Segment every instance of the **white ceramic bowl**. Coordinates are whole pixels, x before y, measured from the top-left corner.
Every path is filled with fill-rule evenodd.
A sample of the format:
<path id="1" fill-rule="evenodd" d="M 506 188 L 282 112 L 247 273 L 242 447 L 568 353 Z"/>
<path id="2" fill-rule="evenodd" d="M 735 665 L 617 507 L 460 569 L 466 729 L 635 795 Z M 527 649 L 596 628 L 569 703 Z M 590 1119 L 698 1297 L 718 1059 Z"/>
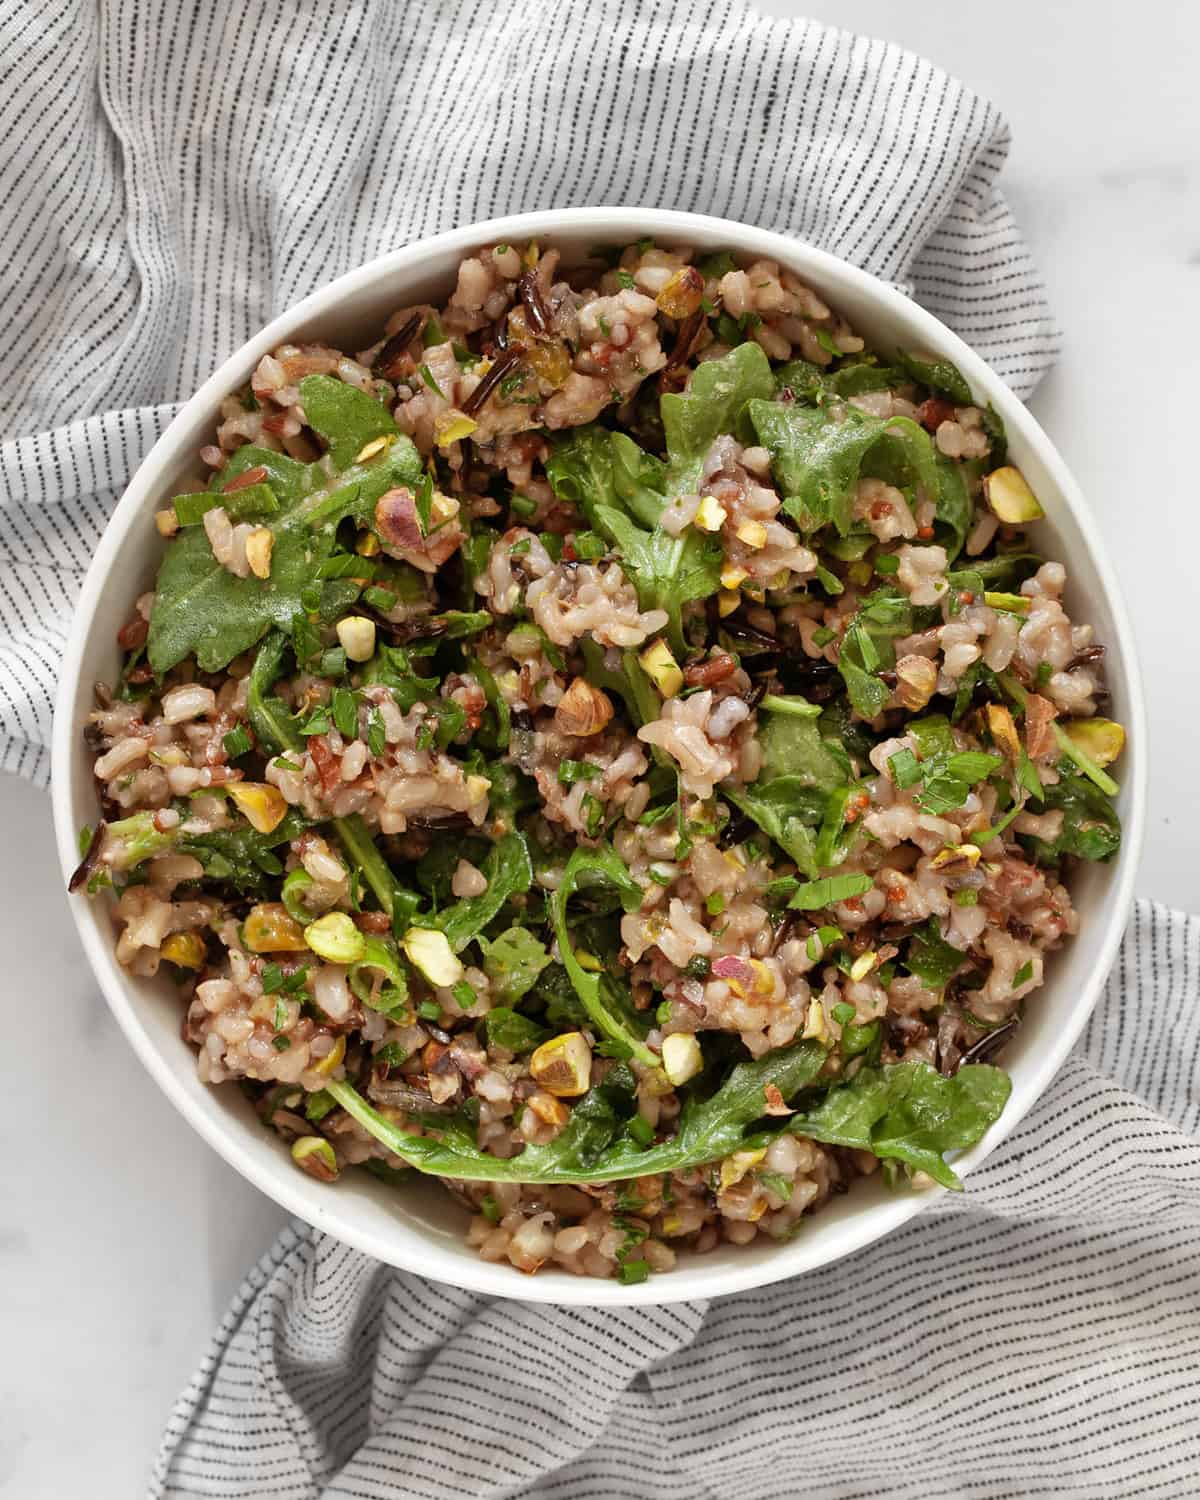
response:
<path id="1" fill-rule="evenodd" d="M 247 380 L 260 358 L 285 339 L 323 339 L 350 350 L 367 344 L 396 306 L 445 296 L 461 257 L 488 242 L 542 240 L 581 260 L 594 243 L 628 243 L 640 238 L 775 259 L 810 282 L 873 345 L 918 347 L 953 359 L 981 400 L 990 400 L 1007 425 L 1013 461 L 1023 470 L 1048 513 L 1035 534 L 1043 552 L 1068 564 L 1068 608 L 1105 642 L 1113 712 L 1130 730 L 1119 803 L 1125 838 L 1115 865 L 1078 869 L 1072 886 L 1082 931 L 1050 965 L 1050 976 L 1004 1060 L 1014 1086 L 1002 1120 L 955 1167 L 964 1178 L 1015 1127 L 1048 1085 L 1088 1017 L 1116 952 L 1128 909 L 1143 830 L 1146 738 L 1142 693 L 1126 612 L 1085 501 L 1049 439 L 1010 390 L 959 338 L 917 305 L 871 276 L 829 255 L 779 235 L 704 216 L 618 207 L 538 212 L 468 227 L 406 247 L 350 272 L 280 316 L 226 361 L 185 406 L 141 465 L 114 513 L 83 585 L 62 670 L 53 747 L 53 805 L 64 877 L 77 863 L 77 830 L 97 816 L 92 776 L 80 733 L 96 679 L 114 680 L 120 656 L 114 640 L 134 598 L 151 585 L 162 550 L 152 513 L 194 467 L 196 450 L 210 440 L 219 401 Z M 463 1241 L 465 1215 L 435 1183 L 390 1190 L 363 1174 L 349 1174 L 331 1189 L 297 1171 L 280 1139 L 262 1126 L 236 1087 L 209 1088 L 198 1082 L 193 1051 L 181 1040 L 179 999 L 168 981 L 131 979 L 115 962 L 108 904 L 77 895 L 71 905 L 84 948 L 113 1012 L 148 1070 L 183 1115 L 228 1162 L 288 1211 L 381 1261 L 488 1294 L 582 1305 L 646 1304 L 725 1294 L 791 1276 L 845 1256 L 906 1222 L 931 1200 L 932 1192 L 891 1194 L 873 1178 L 816 1214 L 793 1242 L 722 1248 L 632 1288 L 552 1271 L 525 1278 L 507 1265 L 484 1264 Z"/>

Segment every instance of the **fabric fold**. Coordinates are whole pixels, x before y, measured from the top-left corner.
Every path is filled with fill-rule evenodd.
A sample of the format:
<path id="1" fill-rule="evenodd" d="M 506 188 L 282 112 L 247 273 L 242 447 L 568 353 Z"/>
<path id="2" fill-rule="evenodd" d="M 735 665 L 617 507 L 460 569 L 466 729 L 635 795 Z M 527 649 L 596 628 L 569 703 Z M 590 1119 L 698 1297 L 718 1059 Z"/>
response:
<path id="1" fill-rule="evenodd" d="M 254 1272 L 172 1418 L 151 1486 L 154 1497 L 285 1497 L 616 1496 L 661 1500 L 879 1497 L 1187 1494 L 1200 1432 L 1196 1369 L 1200 1353 L 1200 1144 L 1190 1132 L 1200 1040 L 1195 1019 L 1200 920 L 1139 901 L 1100 1005 L 1067 1065 L 1021 1126 L 965 1184 L 882 1241 L 798 1279 L 715 1301 L 626 1310 L 571 1309 L 488 1299 L 382 1267 L 310 1230 L 291 1229 Z M 277 1489 L 253 1488 L 268 1463 Z M 1143 1076 L 1151 1099 L 1129 1087 Z"/>

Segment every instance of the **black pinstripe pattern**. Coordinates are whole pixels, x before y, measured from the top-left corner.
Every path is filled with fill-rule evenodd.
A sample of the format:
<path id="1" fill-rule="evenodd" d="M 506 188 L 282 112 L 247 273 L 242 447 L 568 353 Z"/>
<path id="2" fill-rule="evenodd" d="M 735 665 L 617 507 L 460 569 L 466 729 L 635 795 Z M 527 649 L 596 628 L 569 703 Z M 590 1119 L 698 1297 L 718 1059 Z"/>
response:
<path id="1" fill-rule="evenodd" d="M 151 1484 L 155 1497 L 360 1499 L 537 1496 L 568 1500 L 790 1500 L 794 1497 L 1074 1497 L 1194 1495 L 1200 1395 L 1200 1147 L 1193 1137 L 1198 1107 L 1200 921 L 1140 902 L 1100 1008 L 1059 1079 L 1017 1133 L 971 1179 L 967 1194 L 945 1197 L 885 1241 L 795 1282 L 709 1303 L 607 1312 L 492 1301 L 386 1269 L 309 1230 L 289 1229 L 252 1273 L 172 1416 Z"/>
<path id="2" fill-rule="evenodd" d="M 159 0 L 15 0 L 0 12 L 0 189 L 0 313 L 7 333 L 0 372 L 0 766 L 44 782 L 56 665 L 82 572 L 117 494 L 179 400 L 270 317 L 336 274 L 422 234 L 520 209 L 617 201 L 709 211 L 794 234 L 852 260 L 920 297 L 1026 395 L 1053 360 L 1058 343 L 1039 280 L 996 183 L 1008 149 L 1007 127 L 992 107 L 929 64 L 898 49 L 810 23 L 766 20 L 734 0 L 543 0 L 539 6 L 480 7 L 471 0 L 283 0 L 262 9 L 227 0 L 189 7 Z"/>

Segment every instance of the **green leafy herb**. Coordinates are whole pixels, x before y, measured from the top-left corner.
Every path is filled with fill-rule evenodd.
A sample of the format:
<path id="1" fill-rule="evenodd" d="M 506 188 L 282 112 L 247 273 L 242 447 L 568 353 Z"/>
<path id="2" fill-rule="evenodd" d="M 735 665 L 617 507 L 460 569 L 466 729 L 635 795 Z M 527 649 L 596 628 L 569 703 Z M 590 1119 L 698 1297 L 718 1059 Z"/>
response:
<path id="1" fill-rule="evenodd" d="M 462 899 L 439 914 L 435 924 L 443 930 L 453 950 L 458 953 L 483 932 L 513 896 L 528 891 L 533 882 L 533 870 L 524 834 L 513 830 L 493 844 L 480 870 L 489 883 L 482 895 Z"/>
<path id="2" fill-rule="evenodd" d="M 1117 812 L 1108 798 L 1085 777 L 1060 769 L 1060 780 L 1054 785 L 1043 788 L 1044 804 L 1047 810 L 1061 810 L 1064 815 L 1062 829 L 1052 842 L 1021 834 L 1021 840 L 1040 863 L 1055 864 L 1064 854 L 1091 861 L 1106 861 L 1116 854 L 1121 842 L 1121 825 Z"/>
<path id="3" fill-rule="evenodd" d="M 216 561 L 203 528 L 189 526 L 168 542 L 158 576 L 147 644 L 148 661 L 159 676 L 193 653 L 202 671 L 220 671 L 237 655 L 250 648 L 275 625 L 287 631 L 303 612 L 300 597 L 316 569 L 333 551 L 337 523 L 344 515 L 370 511 L 386 489 L 414 481 L 420 471 L 420 458 L 408 438 L 398 437 L 386 454 L 327 479 L 319 465 L 304 465 L 251 444 L 234 452 L 221 476 L 230 478 L 257 464 L 268 469 L 268 482 L 280 505 L 266 522 L 274 537 L 269 578 L 237 577 Z"/>
<path id="4" fill-rule="evenodd" d="M 249 752 L 253 747 L 253 741 L 249 732 L 244 725 L 239 724 L 233 729 L 223 735 L 222 742 L 226 755 L 231 760 L 235 760 Z"/>
<path id="5" fill-rule="evenodd" d="M 265 483 L 255 483 L 228 493 L 211 491 L 183 494 L 175 497 L 173 504 L 178 524 L 182 527 L 200 524 L 207 512 L 220 506 L 225 510 L 231 521 L 240 522 L 258 520 L 274 513 L 279 509 L 279 502 L 270 486 Z"/>
<path id="6" fill-rule="evenodd" d="M 626 991 L 608 973 L 585 970 L 578 959 L 567 915 L 568 903 L 576 893 L 599 884 L 615 888 L 627 910 L 636 910 L 642 901 L 642 890 L 618 856 L 607 845 L 596 849 L 577 847 L 568 861 L 561 882 L 551 898 L 550 909 L 561 958 L 576 993 L 592 1024 L 611 1042 L 646 1066 L 657 1067 L 660 1061 L 635 1028 L 637 1021 Z"/>
<path id="7" fill-rule="evenodd" d="M 753 1128 L 764 1116 L 767 1088 L 777 1088 L 786 1101 L 814 1082 L 826 1059 L 825 1049 L 813 1041 L 774 1051 L 758 1061 L 736 1064 L 722 1086 L 705 1099 L 692 1092 L 684 1103 L 675 1136 L 644 1148 L 628 1134 L 625 1123 L 632 1112 L 632 1090 L 617 1090 L 608 1080 L 592 1089 L 574 1106 L 565 1128 L 548 1145 L 528 1145 L 516 1158 L 500 1159 L 478 1149 L 473 1131 L 430 1117 L 430 1125 L 441 1132 L 441 1138 L 408 1134 L 376 1111 L 347 1080 L 332 1080 L 327 1086 L 340 1105 L 380 1142 L 422 1172 L 466 1180 L 526 1182 L 612 1181 L 678 1171 L 726 1156 L 756 1140 Z"/>
<path id="8" fill-rule="evenodd" d="M 898 349 L 894 357 L 897 365 L 917 383 L 948 399 L 956 406 L 969 406 L 973 404 L 972 393 L 965 379 L 954 364 L 944 357 L 930 356 Z"/>
<path id="9" fill-rule="evenodd" d="M 499 1047 L 516 1055 L 530 1052 L 551 1035 L 548 1030 L 508 1007 L 497 1006 L 489 1010 L 482 1020 L 489 1047 Z"/>
<path id="10" fill-rule="evenodd" d="M 873 887 L 873 878 L 865 874 L 846 874 L 801 884 L 788 904 L 790 908 L 802 910 L 818 910 L 842 901 L 863 895 Z"/>
<path id="11" fill-rule="evenodd" d="M 907 1062 L 885 1067 L 862 1066 L 850 1082 L 834 1088 L 811 1110 L 790 1117 L 788 1131 L 830 1144 L 868 1151 L 881 1159 L 900 1162 L 913 1171 L 921 1170 L 947 1188 L 961 1190 L 961 1181 L 944 1159 L 945 1152 L 974 1146 L 1000 1115 L 1012 1089 L 1010 1079 L 999 1069 L 983 1065 L 965 1065 L 952 1077 L 945 1077 L 927 1064 Z"/>
<path id="12" fill-rule="evenodd" d="M 968 959 L 966 954 L 946 941 L 941 935 L 937 919 L 933 917 L 910 939 L 904 961 L 908 969 L 932 989 L 942 989 Z"/>
<path id="13" fill-rule="evenodd" d="M 491 981 L 493 998 L 508 1006 L 514 1004 L 533 988 L 539 976 L 552 962 L 544 943 L 526 928 L 514 926 L 501 933 L 493 941 L 481 940 L 484 954 L 483 969 Z"/>

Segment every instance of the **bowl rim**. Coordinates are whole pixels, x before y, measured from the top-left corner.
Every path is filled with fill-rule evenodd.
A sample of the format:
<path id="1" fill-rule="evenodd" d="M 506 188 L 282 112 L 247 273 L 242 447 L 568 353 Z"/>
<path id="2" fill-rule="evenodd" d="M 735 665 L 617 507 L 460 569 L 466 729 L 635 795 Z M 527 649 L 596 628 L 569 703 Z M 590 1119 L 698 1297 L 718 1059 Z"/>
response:
<path id="1" fill-rule="evenodd" d="M 1132 901 L 1145 826 L 1147 726 L 1143 684 L 1127 609 L 1103 540 L 1091 524 L 1088 503 L 1053 443 L 1017 396 L 968 344 L 926 309 L 877 277 L 804 241 L 717 216 L 617 205 L 531 211 L 452 229 L 384 254 L 334 279 L 278 315 L 222 362 L 180 410 L 138 466 L 105 528 L 80 590 L 63 656 L 52 737 L 52 805 L 61 865 L 66 878 L 78 860 L 70 771 L 81 744 L 71 719 L 90 629 L 111 566 L 162 482 L 161 473 L 182 449 L 181 435 L 243 380 L 259 358 L 309 321 L 334 311 L 347 297 L 414 270 L 432 254 L 467 252 L 487 242 L 552 237 L 557 233 L 592 231 L 599 239 L 628 242 L 647 235 L 686 243 L 694 235 L 722 237 L 737 251 L 777 260 L 817 279 L 835 303 L 842 292 L 874 300 L 953 358 L 975 392 L 984 391 L 1004 421 L 1029 446 L 1049 474 L 1063 506 L 1082 532 L 1113 623 L 1109 645 L 1116 645 L 1127 684 L 1130 741 L 1139 749 L 1123 785 L 1129 796 L 1122 843 L 1104 911 L 1090 920 L 1105 924 L 1094 965 L 1060 1028 L 1028 1063 L 1003 1114 L 980 1143 L 955 1161 L 964 1178 L 1006 1139 L 1045 1092 L 1087 1021 L 1114 961 Z M 457 1259 L 441 1267 L 443 1253 L 430 1235 L 420 1264 L 388 1243 L 386 1236 L 345 1221 L 336 1200 L 314 1208 L 306 1189 L 314 1186 L 281 1157 L 262 1168 L 242 1149 L 243 1121 L 182 1093 L 160 1048 L 141 1024 L 134 998 L 97 923 L 85 920 L 86 897 L 77 895 L 68 902 L 88 961 L 119 1024 L 147 1071 L 195 1131 L 231 1166 L 287 1211 L 384 1263 L 476 1292 L 522 1300 L 585 1306 L 663 1305 L 761 1287 L 841 1259 L 891 1233 L 942 1195 L 942 1187 L 898 1196 L 845 1223 L 836 1236 L 810 1235 L 745 1264 L 708 1265 L 699 1259 L 637 1286 L 562 1274 L 520 1278 L 509 1265 Z"/>

